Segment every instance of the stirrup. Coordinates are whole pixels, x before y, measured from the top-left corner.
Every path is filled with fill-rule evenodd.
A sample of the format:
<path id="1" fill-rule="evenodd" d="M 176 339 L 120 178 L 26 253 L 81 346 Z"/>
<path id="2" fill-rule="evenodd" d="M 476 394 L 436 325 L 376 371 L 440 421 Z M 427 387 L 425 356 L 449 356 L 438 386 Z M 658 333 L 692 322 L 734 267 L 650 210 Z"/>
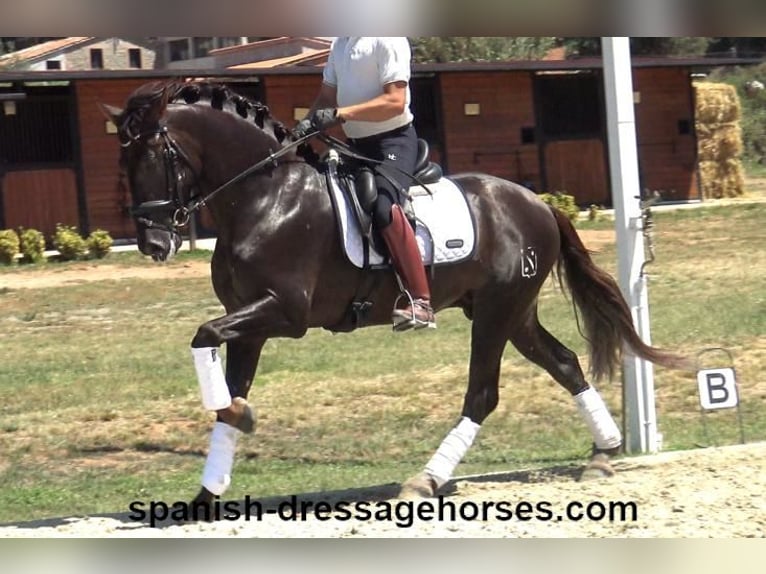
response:
<path id="1" fill-rule="evenodd" d="M 416 300 L 412 298 L 408 291 L 404 290 L 394 302 L 394 308 L 392 315 L 393 330 L 397 332 L 405 331 L 411 329 L 436 328 L 435 316 L 430 305 L 419 299 Z M 409 305 L 405 308 L 400 309 L 396 307 L 401 297 L 407 297 Z M 417 317 L 417 310 L 421 310 L 426 314 L 425 318 Z"/>

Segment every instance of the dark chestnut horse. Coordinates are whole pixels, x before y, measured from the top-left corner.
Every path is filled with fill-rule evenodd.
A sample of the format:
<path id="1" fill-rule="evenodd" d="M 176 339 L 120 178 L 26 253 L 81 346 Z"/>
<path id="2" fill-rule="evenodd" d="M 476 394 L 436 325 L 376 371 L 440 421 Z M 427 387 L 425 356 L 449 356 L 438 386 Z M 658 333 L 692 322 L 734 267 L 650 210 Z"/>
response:
<path id="1" fill-rule="evenodd" d="M 400 289 L 391 268 L 371 269 L 352 265 L 342 250 L 335 211 L 325 178 L 315 164 L 305 160 L 288 130 L 261 104 L 241 98 L 225 87 L 200 82 L 143 85 L 130 97 L 124 110 L 104 106 L 119 129 L 122 173 L 128 177 L 140 252 L 162 262 L 172 257 L 182 241 L 178 230 L 201 203 L 209 207 L 217 228 L 217 241 L 211 264 L 213 287 L 227 314 L 202 324 L 190 344 L 204 406 L 217 414 L 197 502 L 211 501 L 228 487 L 238 434 L 253 431 L 254 417 L 246 401 L 265 341 L 275 337 L 301 338 L 309 328 L 342 326 L 357 293 L 364 291 L 368 302 L 367 325 L 387 324 Z M 624 350 L 669 368 L 682 366 L 682 358 L 644 344 L 635 332 L 629 310 L 614 279 L 594 264 L 569 220 L 522 186 L 486 174 L 468 173 L 450 177 L 463 191 L 476 228 L 474 253 L 462 262 L 430 268 L 434 309 L 459 307 L 472 322 L 470 372 L 461 418 L 420 474 L 403 483 L 402 495 L 432 496 L 450 477 L 474 439 L 480 425 L 497 406 L 501 357 L 509 341 L 529 360 L 543 368 L 571 395 L 594 439 L 594 467 L 609 473 L 608 457 L 620 451 L 621 434 L 596 389 L 587 382 L 575 355 L 540 324 L 537 312 L 539 290 L 555 265 L 580 311 L 594 379 L 612 376 Z M 224 342 L 228 345 L 225 375 L 217 351 Z"/>

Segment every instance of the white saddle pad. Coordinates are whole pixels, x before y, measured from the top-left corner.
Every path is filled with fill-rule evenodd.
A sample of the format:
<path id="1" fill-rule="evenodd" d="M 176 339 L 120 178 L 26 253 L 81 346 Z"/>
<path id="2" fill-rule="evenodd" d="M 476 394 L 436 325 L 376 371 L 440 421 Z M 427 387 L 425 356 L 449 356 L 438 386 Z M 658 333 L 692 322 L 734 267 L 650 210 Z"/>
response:
<path id="1" fill-rule="evenodd" d="M 475 243 L 475 234 L 474 223 L 465 196 L 457 185 L 447 178 L 442 178 L 436 184 L 427 184 L 430 194 L 420 186 L 411 187 L 409 191 L 417 220 L 416 237 L 425 266 L 459 262 L 472 256 Z M 364 267 L 366 248 L 369 266 L 381 266 L 388 260 L 364 241 L 360 228 L 346 194 L 341 190 L 336 177 L 327 177 L 338 217 L 341 239 L 346 254 L 351 263 L 360 268 Z"/>

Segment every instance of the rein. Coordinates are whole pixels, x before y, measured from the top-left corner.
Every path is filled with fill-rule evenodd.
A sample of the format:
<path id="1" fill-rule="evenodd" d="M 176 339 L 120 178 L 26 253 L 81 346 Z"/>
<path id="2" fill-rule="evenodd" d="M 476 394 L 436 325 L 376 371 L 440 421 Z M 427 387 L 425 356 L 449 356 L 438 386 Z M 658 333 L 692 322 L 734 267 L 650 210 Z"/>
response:
<path id="1" fill-rule="evenodd" d="M 148 227 L 162 228 L 173 231 L 188 224 L 192 214 L 221 192 L 267 166 L 278 167 L 278 159 L 312 138 L 318 136 L 328 145 L 348 157 L 375 165 L 375 169 L 395 185 L 398 185 L 382 168 L 382 162 L 358 153 L 344 142 L 332 136 L 319 132 L 313 132 L 293 141 L 241 172 L 202 197 L 191 197 L 185 203 L 179 182 L 183 179 L 176 166 L 179 158 L 190 168 L 192 164 L 188 156 L 170 134 L 167 126 L 162 125 L 156 130 L 144 132 L 134 136 L 130 135 L 127 142 L 121 144 L 122 147 L 127 147 L 147 136 L 158 135 L 163 139 L 163 155 L 166 166 L 166 182 L 169 199 L 144 201 L 130 210 L 131 215 L 139 222 Z M 161 212 L 170 214 L 170 226 L 156 222 L 148 216 Z M 431 190 L 415 176 L 393 166 L 400 172 L 431 194 Z M 406 195 L 406 190 L 399 190 Z M 192 170 L 197 180 L 197 174 Z"/>
<path id="2" fill-rule="evenodd" d="M 337 150 L 344 155 L 353 159 L 375 165 L 375 170 L 390 182 L 394 187 L 398 187 L 398 183 L 389 175 L 385 173 L 386 169 L 391 168 L 406 176 L 416 184 L 421 187 L 430 195 L 432 195 L 431 191 L 418 177 L 392 165 L 383 165 L 383 162 L 363 155 L 357 152 L 348 144 L 332 136 L 322 133 L 316 132 L 310 135 L 319 135 L 324 142 Z M 410 200 L 412 199 L 407 192 L 408 191 L 400 188 L 400 192 Z"/>
<path id="3" fill-rule="evenodd" d="M 121 147 L 126 147 L 146 136 L 158 135 L 162 137 L 163 143 L 163 154 L 166 165 L 166 180 L 169 199 L 145 201 L 131 209 L 131 215 L 138 221 L 149 227 L 167 227 L 147 217 L 142 216 L 160 212 L 172 212 L 170 219 L 172 227 L 167 229 L 171 231 L 188 224 L 191 215 L 202 207 L 217 194 L 267 166 L 277 167 L 279 158 L 291 151 L 316 134 L 310 134 L 294 141 L 276 151 L 270 153 L 267 157 L 246 169 L 202 197 L 190 197 L 188 201 L 184 202 L 178 183 L 182 179 L 176 168 L 179 156 L 190 168 L 192 164 L 188 156 L 170 134 L 166 125 L 158 129 L 142 133 L 131 137 Z M 195 178 L 199 178 L 195 172 Z"/>

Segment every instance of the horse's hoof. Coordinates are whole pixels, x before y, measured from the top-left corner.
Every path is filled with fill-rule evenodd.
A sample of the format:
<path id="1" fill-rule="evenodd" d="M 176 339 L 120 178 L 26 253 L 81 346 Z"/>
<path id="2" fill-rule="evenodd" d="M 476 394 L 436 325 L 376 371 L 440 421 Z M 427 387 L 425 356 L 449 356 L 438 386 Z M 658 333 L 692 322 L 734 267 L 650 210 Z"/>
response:
<path id="1" fill-rule="evenodd" d="M 246 399 L 239 397 L 233 397 L 231 406 L 224 410 L 219 411 L 220 419 L 224 422 L 246 434 L 250 434 L 254 432 L 256 424 L 255 416 Z"/>
<path id="2" fill-rule="evenodd" d="M 580 477 L 579 481 L 603 479 L 611 477 L 615 475 L 615 471 L 609 461 L 609 457 L 603 453 L 594 454 L 586 466 Z"/>
<path id="3" fill-rule="evenodd" d="M 201 487 L 200 491 L 192 501 L 191 504 L 194 505 L 198 505 L 211 504 L 214 499 L 214 495 L 208 490 L 204 487 Z"/>
<path id="4" fill-rule="evenodd" d="M 403 483 L 397 498 L 405 500 L 414 500 L 428 498 L 432 497 L 435 493 L 437 488 L 434 479 L 425 472 L 421 473 L 409 479 Z"/>
<path id="5" fill-rule="evenodd" d="M 249 434 L 254 432 L 256 424 L 255 416 L 250 406 L 244 398 L 236 397 L 233 401 L 233 403 L 237 403 L 241 409 L 240 417 L 236 426 L 240 431 L 246 434 Z"/>
<path id="6" fill-rule="evenodd" d="M 200 521 L 209 522 L 213 521 L 213 515 L 212 511 L 213 507 L 214 495 L 204 487 L 201 487 L 200 491 L 192 501 L 190 505 L 192 511 L 189 517 L 189 521 Z"/>

